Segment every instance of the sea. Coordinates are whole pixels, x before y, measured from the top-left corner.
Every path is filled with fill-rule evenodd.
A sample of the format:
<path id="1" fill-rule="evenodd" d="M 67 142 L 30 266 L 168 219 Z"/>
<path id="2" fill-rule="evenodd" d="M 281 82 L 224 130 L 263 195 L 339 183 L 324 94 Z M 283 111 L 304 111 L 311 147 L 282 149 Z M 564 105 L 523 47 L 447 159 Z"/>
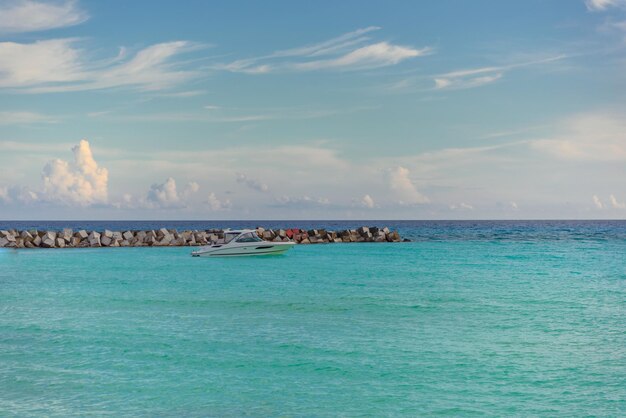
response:
<path id="1" fill-rule="evenodd" d="M 365 225 L 388 226 L 412 242 L 299 245 L 282 256 L 226 258 L 191 258 L 190 247 L 47 249 L 0 250 L 0 417 L 103 417 L 211 417 L 548 416 L 626 416 L 626 221 L 369 221 L 60 221 L 0 221 L 0 228 L 149 229 L 164 227 L 182 229 L 263 227 L 347 229 Z"/>

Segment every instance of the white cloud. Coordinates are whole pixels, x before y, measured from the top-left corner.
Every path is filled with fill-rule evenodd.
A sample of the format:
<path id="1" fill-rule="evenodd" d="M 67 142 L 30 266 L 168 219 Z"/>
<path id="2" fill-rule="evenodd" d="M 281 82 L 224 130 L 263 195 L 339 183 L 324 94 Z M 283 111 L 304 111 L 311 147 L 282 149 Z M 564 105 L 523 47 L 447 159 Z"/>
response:
<path id="1" fill-rule="evenodd" d="M 241 173 L 237 173 L 236 178 L 237 183 L 243 184 L 247 186 L 248 188 L 264 193 L 269 191 L 269 188 L 266 184 L 254 179 L 250 178 L 245 174 Z"/>
<path id="2" fill-rule="evenodd" d="M 585 0 L 585 4 L 589 11 L 603 11 L 609 8 L 614 7 L 626 7 L 626 0 Z"/>
<path id="3" fill-rule="evenodd" d="M 147 194 L 147 201 L 156 207 L 167 208 L 177 207 L 181 206 L 181 200 L 178 194 L 176 183 L 172 177 L 168 177 L 163 184 L 153 184 Z"/>
<path id="4" fill-rule="evenodd" d="M 34 112 L 28 112 L 15 111 L 11 112 L 0 112 L 0 125 L 16 125 L 25 124 L 48 123 L 54 123 L 57 121 L 53 117 L 46 115 Z"/>
<path id="5" fill-rule="evenodd" d="M 330 204 L 330 199 L 323 197 L 311 197 L 307 195 L 294 197 L 283 195 L 275 199 L 276 206 L 285 207 L 296 207 L 303 208 L 321 206 L 326 206 Z"/>
<path id="6" fill-rule="evenodd" d="M 75 39 L 54 39 L 25 44 L 10 42 L 0 42 L 0 87 L 22 87 L 45 83 L 55 83 L 77 81 L 85 77 L 82 73 L 82 66 L 79 61 L 80 52 L 71 46 Z"/>
<path id="7" fill-rule="evenodd" d="M 86 60 L 84 51 L 76 47 L 77 39 L 52 39 L 30 43 L 0 42 L 0 88 L 13 88 L 19 91 L 40 93 L 105 89 L 119 87 L 132 87 L 144 90 L 159 90 L 169 88 L 188 80 L 198 74 L 194 72 L 181 70 L 173 58 L 177 55 L 192 50 L 194 46 L 184 41 L 162 43 L 153 45 L 141 50 L 129 59 L 124 52 L 107 62 L 90 63 Z"/>
<path id="8" fill-rule="evenodd" d="M 602 202 L 597 195 L 593 195 L 592 200 L 593 198 L 593 202 L 597 209 L 603 209 L 604 206 Z"/>
<path id="9" fill-rule="evenodd" d="M 65 204 L 76 204 L 82 206 L 107 203 L 108 195 L 108 170 L 99 166 L 93 157 L 89 142 L 81 139 L 80 144 L 72 148 L 74 155 L 74 162 L 69 162 L 58 159 L 52 160 L 45 165 L 42 172 L 43 188 L 43 194 L 47 200 Z"/>
<path id="10" fill-rule="evenodd" d="M 45 30 L 70 26 L 78 24 L 87 20 L 89 16 L 77 7 L 77 1 L 73 0 L 62 1 L 54 3 L 29 0 L 15 0 L 13 1 L 7 1 L 0 5 L 0 33 L 17 32 L 25 32 Z"/>
<path id="11" fill-rule="evenodd" d="M 388 179 L 391 190 L 393 191 L 400 200 L 400 204 L 415 204 L 428 203 L 430 199 L 418 192 L 410 178 L 410 173 L 408 169 L 399 165 L 398 167 L 388 170 Z"/>
<path id="12" fill-rule="evenodd" d="M 581 161 L 626 161 L 626 121 L 621 116 L 604 113 L 580 114 L 561 123 L 564 132 L 552 138 L 532 140 L 530 144 L 531 149 L 549 154 L 562 160 Z"/>
<path id="13" fill-rule="evenodd" d="M 38 201 L 39 197 L 37 193 L 25 187 L 16 186 L 8 187 L 0 187 L 0 201 L 6 204 L 16 203 L 19 204 L 30 204 Z"/>
<path id="14" fill-rule="evenodd" d="M 176 181 L 173 177 L 169 177 L 162 183 L 156 183 L 152 184 L 147 192 L 137 197 L 130 193 L 124 193 L 119 201 L 112 203 L 112 207 L 127 209 L 169 210 L 182 209 L 188 209 L 192 204 L 193 197 L 198 193 L 200 186 L 197 182 L 193 181 L 188 182 L 182 191 L 179 190 Z"/>
<path id="15" fill-rule="evenodd" d="M 430 48 L 424 48 L 419 50 L 409 47 L 394 45 L 384 42 L 380 42 L 362 47 L 336 58 L 323 60 L 318 60 L 293 64 L 293 68 L 301 71 L 327 69 L 349 69 L 353 70 L 362 69 L 368 69 L 394 65 L 399 63 L 407 59 L 424 55 L 430 52 Z"/>
<path id="16" fill-rule="evenodd" d="M 184 198 L 188 198 L 199 191 L 200 187 L 198 183 L 194 181 L 190 181 L 192 182 L 188 182 L 184 190 L 183 189 L 182 197 Z"/>
<path id="17" fill-rule="evenodd" d="M 367 208 L 374 208 L 375 204 L 375 202 L 373 198 L 368 194 L 367 194 L 362 198 L 361 203 L 361 205 Z"/>
<path id="18" fill-rule="evenodd" d="M 503 74 L 501 73 L 496 73 L 491 75 L 476 77 L 466 78 L 468 77 L 463 78 L 459 77 L 455 78 L 435 78 L 435 89 L 445 89 L 449 88 L 462 89 L 478 87 L 488 84 L 492 83 L 502 78 Z"/>
<path id="19" fill-rule="evenodd" d="M 208 199 L 207 202 L 212 211 L 220 211 L 229 210 L 232 206 L 232 205 L 229 199 L 222 200 L 218 199 L 214 192 L 212 192 L 208 195 Z"/>
<path id="20" fill-rule="evenodd" d="M 450 205 L 450 209 L 453 210 L 472 210 L 475 208 L 471 205 L 463 202 L 457 205 L 455 204 Z"/>
<path id="21" fill-rule="evenodd" d="M 369 69 L 395 65 L 408 59 L 429 54 L 433 51 L 428 47 L 417 49 L 407 46 L 394 45 L 388 42 L 378 42 L 366 44 L 371 39 L 363 35 L 381 29 L 377 27 L 367 27 L 340 36 L 327 41 L 312 45 L 274 52 L 272 54 L 253 58 L 237 60 L 230 63 L 217 66 L 216 69 L 253 74 L 261 74 L 279 71 L 311 71 L 328 69 L 333 70 L 356 70 Z"/>
<path id="22" fill-rule="evenodd" d="M 558 55 L 500 66 L 494 66 L 470 69 L 457 70 L 438 75 L 433 78 L 435 89 L 464 89 L 478 87 L 496 82 L 503 77 L 505 72 L 513 69 L 550 63 L 561 60 L 568 56 L 562 54 Z"/>
<path id="23" fill-rule="evenodd" d="M 611 201 L 611 206 L 616 209 L 626 209 L 626 203 L 620 202 L 617 199 L 612 193 L 609 197 L 610 203 Z"/>

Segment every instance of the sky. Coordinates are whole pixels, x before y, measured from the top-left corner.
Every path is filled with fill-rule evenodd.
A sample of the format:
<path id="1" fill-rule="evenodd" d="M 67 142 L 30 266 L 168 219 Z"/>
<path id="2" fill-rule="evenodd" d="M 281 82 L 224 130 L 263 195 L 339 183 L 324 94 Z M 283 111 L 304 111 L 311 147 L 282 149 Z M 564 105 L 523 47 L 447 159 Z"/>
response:
<path id="1" fill-rule="evenodd" d="M 622 219 L 626 217 L 626 0 L 414 1 L 327 1 L 221 2 L 191 1 L 0 0 L 0 219 Z"/>

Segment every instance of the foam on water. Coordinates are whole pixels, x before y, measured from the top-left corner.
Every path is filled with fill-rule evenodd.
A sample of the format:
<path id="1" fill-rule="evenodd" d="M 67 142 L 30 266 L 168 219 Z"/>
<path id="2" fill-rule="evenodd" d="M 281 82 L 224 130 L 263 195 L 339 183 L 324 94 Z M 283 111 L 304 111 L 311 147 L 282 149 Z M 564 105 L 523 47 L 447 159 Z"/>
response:
<path id="1" fill-rule="evenodd" d="M 626 411 L 626 242 L 613 234 L 608 238 L 586 233 L 583 239 L 571 238 L 579 233 L 573 227 L 568 239 L 556 239 L 554 232 L 534 231 L 535 238 L 498 240 L 493 230 L 490 238 L 425 240 L 399 244 L 341 244 L 325 246 L 298 246 L 285 256 L 229 259 L 192 259 L 189 248 L 131 248 L 0 251 L 0 416 L 14 415 L 259 416 L 413 415 L 422 414 L 473 415 L 624 415 Z M 453 228 L 446 231 L 452 238 L 460 233 Z"/>

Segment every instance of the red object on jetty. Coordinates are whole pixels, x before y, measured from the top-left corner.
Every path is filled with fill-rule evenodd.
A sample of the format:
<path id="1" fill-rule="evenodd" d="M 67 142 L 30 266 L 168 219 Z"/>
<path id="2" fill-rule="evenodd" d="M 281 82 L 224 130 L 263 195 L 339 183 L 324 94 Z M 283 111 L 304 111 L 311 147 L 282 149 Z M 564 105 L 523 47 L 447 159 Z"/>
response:
<path id="1" fill-rule="evenodd" d="M 292 239 L 294 234 L 294 230 L 290 229 L 287 229 L 286 232 L 287 237 L 291 239 Z"/>

